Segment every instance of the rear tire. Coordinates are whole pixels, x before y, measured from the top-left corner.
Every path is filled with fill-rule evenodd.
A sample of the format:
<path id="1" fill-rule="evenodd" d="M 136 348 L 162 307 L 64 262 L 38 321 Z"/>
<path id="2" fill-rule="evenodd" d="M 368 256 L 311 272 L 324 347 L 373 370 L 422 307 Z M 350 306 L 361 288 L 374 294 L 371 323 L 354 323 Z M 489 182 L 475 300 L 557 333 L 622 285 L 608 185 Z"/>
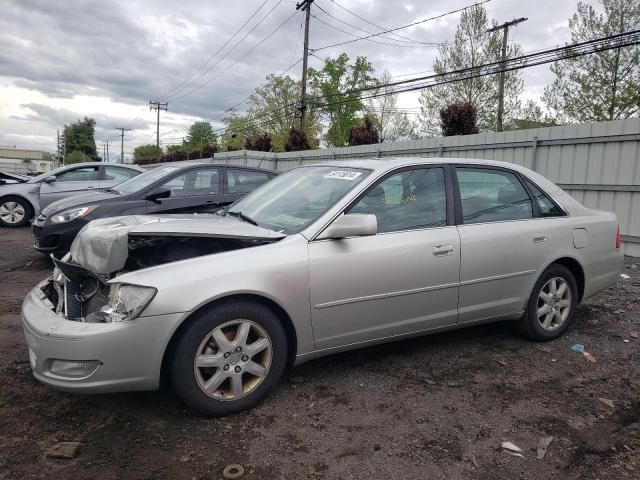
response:
<path id="1" fill-rule="evenodd" d="M 222 416 L 242 411 L 260 403 L 277 383 L 285 369 L 287 357 L 287 341 L 284 329 L 278 317 L 268 308 L 258 303 L 245 301 L 241 302 L 226 302 L 206 308 L 196 314 L 185 329 L 180 332 L 173 347 L 167 368 L 168 375 L 175 393 L 189 408 L 209 416 Z"/>
<path id="2" fill-rule="evenodd" d="M 27 225 L 33 216 L 33 209 L 30 203 L 25 198 L 14 196 L 7 196 L 0 199 L 0 226 L 12 228 L 22 227 Z"/>
<path id="3" fill-rule="evenodd" d="M 560 337 L 567 329 L 573 320 L 578 302 L 578 289 L 576 281 L 570 270 L 560 264 L 552 264 L 542 274 L 534 286 L 525 314 L 518 322 L 517 326 L 520 332 L 531 340 L 540 341 L 548 341 Z"/>

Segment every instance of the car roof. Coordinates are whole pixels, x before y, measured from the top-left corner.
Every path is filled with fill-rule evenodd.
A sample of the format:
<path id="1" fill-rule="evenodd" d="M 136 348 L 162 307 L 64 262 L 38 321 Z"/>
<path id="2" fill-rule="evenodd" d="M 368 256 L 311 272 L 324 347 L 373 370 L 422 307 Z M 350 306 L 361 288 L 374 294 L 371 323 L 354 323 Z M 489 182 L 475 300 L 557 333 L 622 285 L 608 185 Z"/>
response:
<path id="1" fill-rule="evenodd" d="M 237 165 L 222 163 L 221 162 L 215 163 L 193 160 L 195 161 L 179 161 L 145 165 L 142 171 L 146 171 L 154 168 L 163 167 L 170 167 L 185 168 L 201 166 L 204 167 L 225 167 L 258 171 L 262 171 L 268 173 L 275 174 L 282 173 L 274 170 L 246 165 Z"/>
<path id="2" fill-rule="evenodd" d="M 338 166 L 345 167 L 369 169 L 378 172 L 384 172 L 405 166 L 409 166 L 423 164 L 427 165 L 432 164 L 468 164 L 508 168 L 516 170 L 521 170 L 520 166 L 513 163 L 481 159 L 459 158 L 429 157 L 385 157 L 383 158 L 370 158 L 350 160 L 340 160 L 318 163 L 308 166 L 330 166 L 334 167 Z"/>

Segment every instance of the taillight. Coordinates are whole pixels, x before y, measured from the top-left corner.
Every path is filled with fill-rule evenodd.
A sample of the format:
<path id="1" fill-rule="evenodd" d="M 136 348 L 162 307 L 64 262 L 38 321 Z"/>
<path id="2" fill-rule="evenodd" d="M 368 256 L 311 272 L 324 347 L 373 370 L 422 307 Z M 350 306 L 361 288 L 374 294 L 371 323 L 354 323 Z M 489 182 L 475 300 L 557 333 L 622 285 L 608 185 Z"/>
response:
<path id="1" fill-rule="evenodd" d="M 619 227 L 618 227 L 616 235 L 615 244 L 615 248 L 618 249 L 621 247 L 621 236 Z"/>

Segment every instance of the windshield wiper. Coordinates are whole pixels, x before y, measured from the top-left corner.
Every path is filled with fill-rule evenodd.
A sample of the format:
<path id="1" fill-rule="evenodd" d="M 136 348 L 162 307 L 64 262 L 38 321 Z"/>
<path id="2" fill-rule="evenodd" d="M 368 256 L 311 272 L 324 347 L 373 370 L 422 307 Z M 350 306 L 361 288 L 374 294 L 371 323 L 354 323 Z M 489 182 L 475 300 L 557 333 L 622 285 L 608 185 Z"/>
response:
<path id="1" fill-rule="evenodd" d="M 239 211 L 227 211 L 226 214 L 231 215 L 241 219 L 246 222 L 256 226 L 258 226 L 258 224 L 255 220 Z"/>
<path id="2" fill-rule="evenodd" d="M 104 191 L 111 193 L 113 193 L 118 195 L 122 194 L 118 191 L 116 190 L 109 188 L 111 189 L 107 189 Z"/>

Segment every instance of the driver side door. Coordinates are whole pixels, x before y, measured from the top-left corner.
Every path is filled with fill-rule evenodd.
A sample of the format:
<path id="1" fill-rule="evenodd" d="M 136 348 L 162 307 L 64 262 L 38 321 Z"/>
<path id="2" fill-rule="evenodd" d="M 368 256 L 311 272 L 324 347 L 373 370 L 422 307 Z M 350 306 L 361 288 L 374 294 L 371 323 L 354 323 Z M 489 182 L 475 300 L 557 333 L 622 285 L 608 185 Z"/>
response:
<path id="1" fill-rule="evenodd" d="M 345 213 L 363 213 L 377 215 L 378 233 L 372 236 L 310 241 L 309 246 L 311 311 L 316 348 L 323 349 L 376 340 L 456 324 L 460 259 L 460 238 L 454 222 L 451 195 L 447 195 L 448 171 L 443 167 L 420 166 L 393 172 L 369 188 Z"/>
<path id="2" fill-rule="evenodd" d="M 147 213 L 182 213 L 205 212 L 214 212 L 224 203 L 224 197 L 221 193 L 221 173 L 219 167 L 211 167 L 190 170 L 178 174 L 150 191 L 147 195 L 160 190 L 169 190 L 171 196 L 153 201 L 147 199 Z"/>
<path id="3" fill-rule="evenodd" d="M 93 165 L 91 166 L 81 166 L 69 169 L 56 175 L 56 180 L 50 183 L 42 182 L 40 188 L 40 205 L 41 209 L 54 202 L 63 198 L 84 193 L 88 193 L 100 189 L 99 170 L 99 166 Z"/>

